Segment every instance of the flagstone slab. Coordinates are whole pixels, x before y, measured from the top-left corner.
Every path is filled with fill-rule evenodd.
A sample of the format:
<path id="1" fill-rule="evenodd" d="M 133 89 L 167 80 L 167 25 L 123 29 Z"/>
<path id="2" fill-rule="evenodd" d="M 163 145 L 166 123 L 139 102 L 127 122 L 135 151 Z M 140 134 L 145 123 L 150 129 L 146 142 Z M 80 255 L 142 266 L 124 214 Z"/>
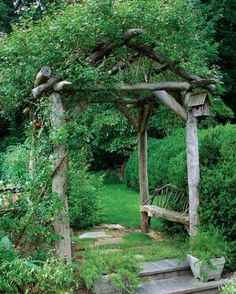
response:
<path id="1" fill-rule="evenodd" d="M 111 238 L 112 236 L 107 234 L 106 232 L 102 231 L 95 231 L 91 232 L 88 232 L 83 234 L 78 237 L 81 239 L 91 239 L 106 238 Z"/>

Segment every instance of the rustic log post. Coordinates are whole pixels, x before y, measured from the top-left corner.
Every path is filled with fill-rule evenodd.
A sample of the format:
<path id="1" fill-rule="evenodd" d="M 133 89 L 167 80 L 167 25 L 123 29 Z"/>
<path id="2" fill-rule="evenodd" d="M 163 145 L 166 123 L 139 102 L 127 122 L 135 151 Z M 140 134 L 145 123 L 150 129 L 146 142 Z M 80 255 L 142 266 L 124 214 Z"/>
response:
<path id="1" fill-rule="evenodd" d="M 37 75 L 34 83 L 34 87 L 36 87 L 42 84 L 47 82 L 50 79 L 52 72 L 51 68 L 47 66 L 45 66 L 41 68 Z"/>
<path id="2" fill-rule="evenodd" d="M 197 235 L 197 227 L 199 224 L 199 215 L 198 211 L 199 203 L 199 198 L 198 185 L 200 180 L 199 157 L 198 143 L 197 126 L 197 120 L 193 115 L 191 109 L 188 112 L 188 117 L 186 125 L 186 132 L 187 154 L 187 166 L 188 178 L 189 200 L 189 220 L 190 226 L 189 231 L 190 235 Z"/>
<path id="3" fill-rule="evenodd" d="M 67 183 L 67 153 L 65 145 L 63 143 L 59 143 L 54 145 L 53 156 L 53 166 L 54 168 L 58 167 L 52 179 L 52 192 L 57 194 L 61 200 L 63 205 L 62 209 L 54 223 L 54 228 L 55 232 L 61 235 L 62 239 L 59 240 L 57 245 L 60 257 L 66 262 L 71 260 L 71 248 L 70 231 L 70 227 L 68 215 L 68 204 L 66 187 Z M 51 97 L 52 107 L 52 111 L 51 120 L 52 128 L 56 131 L 60 128 L 64 126 L 64 111 L 62 102 L 61 97 L 59 93 L 53 92 Z"/>
<path id="4" fill-rule="evenodd" d="M 143 205 L 147 202 L 149 194 L 148 180 L 147 161 L 147 131 L 143 131 L 145 132 L 139 132 L 138 135 L 138 143 L 139 163 L 139 177 L 140 195 L 140 199 L 141 205 Z M 149 223 L 150 221 L 148 216 L 146 212 L 141 212 L 141 227 L 144 232 L 148 232 L 149 228 Z"/>
<path id="5" fill-rule="evenodd" d="M 147 157 L 147 128 L 148 122 L 152 112 L 153 106 L 151 105 L 141 105 L 140 108 L 139 119 L 138 142 L 138 147 L 139 169 L 139 175 L 140 197 L 141 206 L 146 204 L 149 196 L 148 174 Z M 149 230 L 150 222 L 150 218 L 147 213 L 148 212 L 142 211 L 141 212 L 141 227 L 144 232 L 148 232 Z"/>

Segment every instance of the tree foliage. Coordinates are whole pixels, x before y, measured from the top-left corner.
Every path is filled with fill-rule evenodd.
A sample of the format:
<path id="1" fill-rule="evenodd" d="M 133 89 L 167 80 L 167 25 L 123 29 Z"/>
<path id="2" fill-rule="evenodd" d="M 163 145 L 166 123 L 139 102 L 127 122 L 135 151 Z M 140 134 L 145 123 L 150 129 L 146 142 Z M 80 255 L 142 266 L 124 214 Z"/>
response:
<path id="1" fill-rule="evenodd" d="M 236 44 L 235 40 L 236 36 L 236 4 L 234 0 L 226 0 L 222 1 L 212 0 L 202 0 L 201 2 L 209 18 L 216 19 L 215 28 L 216 32 L 215 39 L 219 44 L 219 59 L 217 63 L 221 68 L 223 75 L 223 79 L 225 86 L 225 92 L 223 96 L 224 101 L 234 110 L 234 113 L 236 113 L 236 109 L 235 104 L 233 98 L 235 95 L 236 89 L 235 85 L 236 77 Z"/>
<path id="2" fill-rule="evenodd" d="M 209 68 L 210 63 L 215 62 L 217 55 L 217 46 L 214 41 L 213 23 L 207 21 L 201 10 L 185 1 L 180 0 L 169 3 L 160 1 L 157 6 L 156 1 L 134 1 L 127 3 L 121 0 L 116 2 L 103 0 L 99 2 L 87 1 L 83 4 L 71 5 L 56 16 L 46 16 L 43 21 L 35 22 L 28 20 L 23 20 L 21 24 L 17 26 L 12 34 L 3 40 L 0 52 L 1 64 L 0 68 L 1 80 L 0 100 L 2 113 L 6 114 L 26 104 L 26 99 L 30 98 L 32 85 L 36 72 L 44 65 L 50 65 L 56 74 L 72 82 L 78 99 L 82 99 L 86 94 L 83 90 L 93 86 L 97 83 L 109 85 L 114 82 L 123 82 L 127 83 L 145 80 L 153 65 L 149 60 L 142 59 L 129 70 L 112 77 L 107 75 L 108 70 L 119 61 L 129 59 L 132 52 L 123 46 L 122 39 L 124 32 L 131 28 L 143 28 L 147 34 L 137 38 L 135 42 L 149 44 L 161 51 L 189 71 L 208 77 L 219 75 L 215 67 Z M 87 58 L 92 51 L 104 36 L 119 45 L 110 58 L 97 66 L 89 62 Z M 149 81 L 161 79 L 160 77 L 150 77 Z"/>

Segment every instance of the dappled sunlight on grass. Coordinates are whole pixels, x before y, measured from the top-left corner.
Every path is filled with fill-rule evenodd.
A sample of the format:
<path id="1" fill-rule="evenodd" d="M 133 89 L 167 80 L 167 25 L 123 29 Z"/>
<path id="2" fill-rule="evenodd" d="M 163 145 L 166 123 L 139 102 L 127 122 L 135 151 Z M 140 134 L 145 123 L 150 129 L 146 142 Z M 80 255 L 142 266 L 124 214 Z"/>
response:
<path id="1" fill-rule="evenodd" d="M 135 191 L 128 188 L 123 184 L 109 184 L 104 186 L 102 193 L 102 199 L 104 210 L 105 223 L 116 223 L 124 226 L 129 228 L 131 227 L 136 228 L 140 228 L 140 214 L 139 209 L 140 203 L 139 192 Z M 159 227 L 162 225 L 156 220 L 152 220 L 152 227 Z"/>
<path id="2" fill-rule="evenodd" d="M 121 239 L 121 242 L 116 242 L 112 243 L 106 242 L 106 237 L 102 243 L 97 240 L 85 239 L 80 239 L 76 233 L 73 239 L 76 254 L 75 258 L 83 259 L 86 255 L 89 251 L 97 252 L 98 255 L 103 254 L 110 254 L 120 256 L 133 256 L 134 259 L 138 259 L 140 262 L 149 261 L 156 261 L 162 259 L 176 258 L 182 260 L 186 255 L 188 244 L 187 240 L 184 236 L 180 237 L 173 235 L 169 236 L 159 231 L 162 227 L 160 221 L 156 220 L 152 220 L 152 228 L 154 228 L 150 234 L 143 233 L 139 228 L 140 223 L 139 200 L 139 196 L 138 192 L 128 189 L 124 184 L 106 184 L 103 188 L 102 198 L 104 209 L 104 214 L 105 223 L 119 224 L 125 227 L 125 230 L 104 230 L 110 237 L 108 239 L 116 238 Z"/>

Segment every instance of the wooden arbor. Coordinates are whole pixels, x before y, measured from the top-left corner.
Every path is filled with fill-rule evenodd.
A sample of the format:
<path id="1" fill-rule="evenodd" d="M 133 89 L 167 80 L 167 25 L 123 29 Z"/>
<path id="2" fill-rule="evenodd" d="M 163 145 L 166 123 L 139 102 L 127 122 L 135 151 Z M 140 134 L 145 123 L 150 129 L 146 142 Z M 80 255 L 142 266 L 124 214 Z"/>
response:
<path id="1" fill-rule="evenodd" d="M 129 70 L 132 64 L 143 57 L 148 58 L 157 63 L 158 67 L 155 71 L 155 76 L 163 75 L 164 81 L 139 83 L 130 85 L 124 84 L 113 84 L 113 89 L 116 94 L 116 98 L 114 99 L 105 94 L 103 99 L 98 99 L 94 98 L 94 93 L 100 93 L 107 90 L 104 86 L 96 85 L 92 88 L 86 90 L 87 93 L 93 92 L 93 98 L 86 98 L 87 105 L 91 103 L 106 103 L 113 104 L 127 119 L 137 132 L 138 136 L 139 164 L 140 200 L 141 207 L 146 203 L 149 194 L 147 164 L 147 129 L 149 120 L 155 108 L 161 103 L 165 105 L 178 116 L 186 122 L 187 165 L 188 169 L 189 203 L 189 231 L 192 235 L 196 234 L 199 222 L 198 207 L 199 203 L 198 194 L 198 187 L 200 175 L 199 170 L 198 137 L 197 139 L 197 122 L 193 110 L 191 102 L 194 96 L 194 91 L 198 88 L 205 91 L 214 91 L 214 87 L 215 80 L 203 79 L 198 76 L 190 74 L 168 59 L 167 57 L 148 46 L 135 44 L 132 41 L 137 35 L 145 33 L 140 29 L 130 29 L 122 36 L 120 46 L 126 46 L 130 51 L 135 53 L 134 57 L 125 63 L 120 62 L 112 67 L 107 73 L 108 77 L 114 75 L 124 70 Z M 52 113 L 56 113 L 55 117 L 52 116 L 52 126 L 56 127 L 64 123 L 63 114 L 63 104 L 59 93 L 69 87 L 71 83 L 59 78 L 51 77 L 47 71 L 45 79 L 41 70 L 36 79 L 35 87 L 32 92 L 34 97 L 38 98 L 46 92 L 50 91 L 52 95 L 52 105 L 54 109 Z M 55 225 L 55 230 L 59 232 L 64 238 L 59 245 L 59 248 L 62 256 L 70 257 L 69 234 L 68 219 L 66 219 L 67 204 L 64 179 L 59 179 L 55 172 L 52 184 L 52 190 L 58 194 L 63 200 L 64 209 L 59 219 L 59 226 Z M 90 53 L 85 60 L 96 67 L 113 53 L 118 45 L 109 40 L 105 40 Z M 62 146 L 55 146 L 54 153 L 59 163 L 61 176 L 65 174 L 66 166 L 66 149 Z M 141 226 L 144 231 L 148 231 L 149 219 L 147 212 L 141 211 Z M 170 70 L 177 77 L 175 81 L 166 81 L 163 73 Z M 135 94 L 132 98 L 123 93 L 131 92 Z M 77 101 L 78 105 L 78 110 L 83 107 L 79 107 L 81 101 Z M 76 99 L 76 92 L 71 98 Z"/>

